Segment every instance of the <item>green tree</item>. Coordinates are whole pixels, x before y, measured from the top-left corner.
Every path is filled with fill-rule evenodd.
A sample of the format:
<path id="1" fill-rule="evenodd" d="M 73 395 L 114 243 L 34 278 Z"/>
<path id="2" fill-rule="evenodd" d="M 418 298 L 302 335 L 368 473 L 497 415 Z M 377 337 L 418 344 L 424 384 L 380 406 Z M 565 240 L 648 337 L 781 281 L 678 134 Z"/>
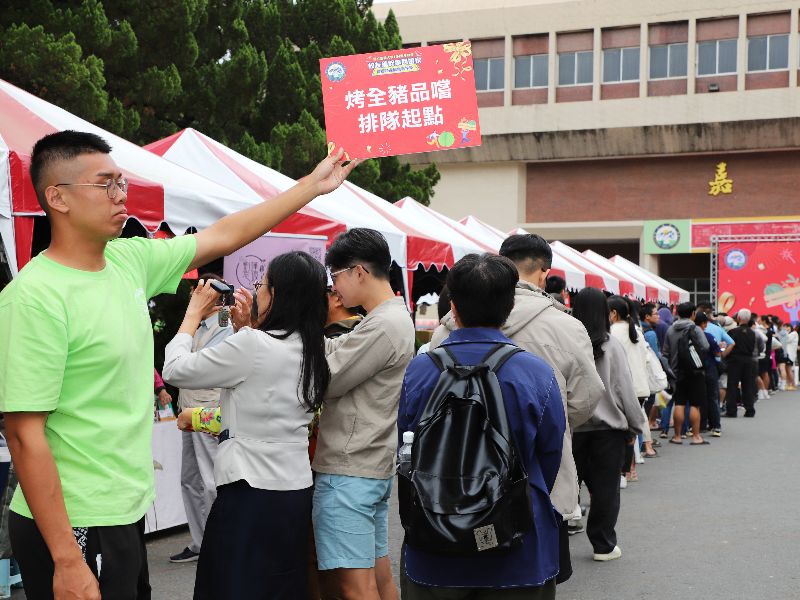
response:
<path id="1" fill-rule="evenodd" d="M 171 0 L 167 2 L 142 2 L 138 0 L 5 0 L 0 15 L 0 77 L 9 81 L 115 133 L 143 145 L 187 127 L 194 127 L 249 157 L 297 178 L 307 173 L 326 152 L 319 65 L 320 58 L 402 48 L 398 24 L 392 12 L 382 24 L 373 16 L 371 0 Z M 409 195 L 427 205 L 439 176 L 435 166 L 416 171 L 392 157 L 368 161 L 353 173 L 353 181 L 392 202 Z"/>

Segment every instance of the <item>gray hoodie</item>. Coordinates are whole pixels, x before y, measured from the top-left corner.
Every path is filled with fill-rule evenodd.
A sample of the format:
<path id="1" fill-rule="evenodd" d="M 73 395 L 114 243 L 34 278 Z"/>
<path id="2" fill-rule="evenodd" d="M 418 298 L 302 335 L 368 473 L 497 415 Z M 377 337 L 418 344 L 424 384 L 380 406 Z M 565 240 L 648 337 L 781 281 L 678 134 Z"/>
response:
<path id="1" fill-rule="evenodd" d="M 621 343 L 611 336 L 602 346 L 604 354 L 596 360 L 597 370 L 605 386 L 606 390 L 593 415 L 588 422 L 575 429 L 576 433 L 610 429 L 635 432 L 640 435 L 644 430 L 646 422 L 634 389 L 632 376 L 625 350 Z"/>
<path id="2" fill-rule="evenodd" d="M 571 429 L 579 426 L 590 418 L 604 393 L 604 387 L 594 363 L 591 342 L 583 324 L 564 312 L 565 308 L 539 288 L 521 280 L 516 287 L 515 306 L 501 331 L 522 348 L 542 358 L 552 367 L 561 393 L 569 426 L 565 430 L 560 469 L 551 494 L 552 505 L 563 515 L 573 514 L 578 502 L 577 474 L 572 453 Z M 456 327 L 454 318 L 448 312 L 432 336 L 431 348 L 437 347 Z"/>
<path id="3" fill-rule="evenodd" d="M 709 349 L 709 343 L 702 329 L 689 319 L 682 318 L 675 321 L 669 329 L 666 334 L 662 353 L 669 361 L 670 366 L 675 374 L 679 377 L 679 340 L 684 335 L 687 330 L 691 330 L 690 335 L 691 339 L 700 355 Z"/>

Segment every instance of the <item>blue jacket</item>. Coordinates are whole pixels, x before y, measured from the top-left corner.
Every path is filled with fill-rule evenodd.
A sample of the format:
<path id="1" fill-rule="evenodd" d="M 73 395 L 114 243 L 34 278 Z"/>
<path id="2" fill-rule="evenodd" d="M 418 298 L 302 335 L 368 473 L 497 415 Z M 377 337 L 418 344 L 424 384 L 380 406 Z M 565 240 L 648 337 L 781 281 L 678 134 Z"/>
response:
<path id="1" fill-rule="evenodd" d="M 643 321 L 642 324 L 643 334 L 645 339 L 648 343 L 655 353 L 657 357 L 661 357 L 661 353 L 657 335 L 655 330 L 647 323 Z"/>
<path id="2" fill-rule="evenodd" d="M 534 520 L 534 526 L 517 549 L 504 554 L 461 557 L 440 555 L 404 546 L 406 572 L 410 580 L 421 585 L 437 587 L 484 588 L 528 587 L 540 586 L 556 576 L 559 570 L 559 527 L 562 517 L 555 512 L 549 497 L 560 465 L 563 437 L 566 425 L 563 403 L 552 368 L 539 358 L 526 352 L 516 354 L 503 365 L 497 374 L 516 447 L 528 474 Z M 414 431 L 440 374 L 432 360 L 425 353 L 413 359 L 406 372 L 400 399 L 398 419 L 398 432 Z M 496 329 L 466 328 L 456 330 L 443 342 L 463 364 L 477 364 L 496 343 L 514 344 Z"/>

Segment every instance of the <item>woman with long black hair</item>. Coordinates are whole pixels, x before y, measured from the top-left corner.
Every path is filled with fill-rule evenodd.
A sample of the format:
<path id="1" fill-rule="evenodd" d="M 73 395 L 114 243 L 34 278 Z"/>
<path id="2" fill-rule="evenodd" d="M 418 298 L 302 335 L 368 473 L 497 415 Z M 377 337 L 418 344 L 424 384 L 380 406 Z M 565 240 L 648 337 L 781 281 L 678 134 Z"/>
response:
<path id="1" fill-rule="evenodd" d="M 621 296 L 612 296 L 607 299 L 609 309 L 610 331 L 611 336 L 621 343 L 625 352 L 633 381 L 634 389 L 640 404 L 643 405 L 650 393 L 646 367 L 646 356 L 645 341 L 643 335 L 636 327 L 636 321 L 633 316 L 630 303 L 627 299 Z M 631 459 L 630 463 L 624 469 L 629 481 L 638 481 L 638 476 L 633 458 L 633 445 L 627 452 Z M 648 452 L 654 454 L 651 446 Z"/>
<path id="2" fill-rule="evenodd" d="M 624 458 L 628 435 L 641 433 L 647 425 L 635 393 L 624 347 L 610 333 L 609 308 L 605 295 L 599 289 L 585 288 L 576 295 L 573 302 L 573 316 L 584 324 L 590 337 L 597 370 L 605 386 L 605 393 L 588 422 L 573 431 L 573 451 L 579 479 L 584 482 L 591 496 L 591 503 L 586 530 L 594 551 L 594 560 L 601 561 L 613 560 L 622 556 L 617 541 L 615 529 L 620 506 L 620 467 Z"/>
<path id="3" fill-rule="evenodd" d="M 167 347 L 163 377 L 180 388 L 222 388 L 219 411 L 195 409 L 190 416 L 193 430 L 213 431 L 218 422 L 220 444 L 215 464 L 217 495 L 208 517 L 197 569 L 194 600 L 293 599 L 306 597 L 307 553 L 313 488 L 308 453 L 308 424 L 314 411 L 320 406 L 331 377 L 324 353 L 323 332 L 327 316 L 326 273 L 322 265 L 305 252 L 291 252 L 274 258 L 256 290 L 253 314 L 257 329 L 245 327 L 216 346 L 191 353 L 192 338 L 200 318 L 220 297 L 206 281 L 195 290 L 179 332 Z"/>

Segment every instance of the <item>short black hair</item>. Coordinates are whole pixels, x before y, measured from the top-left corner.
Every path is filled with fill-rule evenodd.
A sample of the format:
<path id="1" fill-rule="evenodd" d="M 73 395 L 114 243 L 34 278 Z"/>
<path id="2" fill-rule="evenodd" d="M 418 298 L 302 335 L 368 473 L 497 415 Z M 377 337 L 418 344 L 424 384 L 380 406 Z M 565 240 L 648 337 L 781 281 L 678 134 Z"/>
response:
<path id="1" fill-rule="evenodd" d="M 499 254 L 503 257 L 508 258 L 516 264 L 519 264 L 527 260 L 532 261 L 532 270 L 547 270 L 551 268 L 552 262 L 552 249 L 545 239 L 536 234 L 516 234 L 508 237 L 504 240 L 500 248 Z"/>
<path id="2" fill-rule="evenodd" d="M 516 284 L 520 278 L 516 266 L 507 258 L 489 254 L 468 254 L 457 262 L 448 273 L 446 284 L 450 294 L 450 298 L 457 311 L 461 324 L 465 327 L 486 327 L 499 328 L 504 324 L 513 309 Z"/>
<path id="3" fill-rule="evenodd" d="M 639 316 L 640 314 L 640 321 L 644 321 L 646 317 L 650 315 L 654 310 L 658 310 L 656 304 L 649 302 L 641 306 Z"/>
<path id="4" fill-rule="evenodd" d="M 49 213 L 43 185 L 43 174 L 46 168 L 55 162 L 61 160 L 71 160 L 82 154 L 102 153 L 107 155 L 112 151 L 111 147 L 103 138 L 91 133 L 69 130 L 65 130 L 47 135 L 38 140 L 34 146 L 31 154 L 30 175 L 39 204 L 44 212 Z"/>
<path id="5" fill-rule="evenodd" d="M 694 321 L 697 326 L 701 326 L 704 323 L 710 322 L 707 314 L 701 310 L 697 310 Z"/>
<path id="6" fill-rule="evenodd" d="M 711 303 L 709 302 L 701 302 L 696 305 L 697 310 L 704 312 L 708 311 L 713 312 L 713 307 Z"/>
<path id="7" fill-rule="evenodd" d="M 680 318 L 691 318 L 693 312 L 695 312 L 696 308 L 695 304 L 691 302 L 685 302 L 677 305 L 676 309 L 677 313 Z"/>
<path id="8" fill-rule="evenodd" d="M 389 280 L 391 264 L 391 255 L 387 241 L 380 232 L 366 228 L 353 228 L 339 235 L 331 245 L 326 254 L 326 265 L 333 270 L 343 269 L 359 264 L 366 267 L 368 271 L 378 279 Z"/>
<path id="9" fill-rule="evenodd" d="M 557 294 L 561 294 L 566 288 L 566 281 L 561 277 L 556 275 L 552 275 L 547 277 L 545 289 L 546 293 Z"/>

